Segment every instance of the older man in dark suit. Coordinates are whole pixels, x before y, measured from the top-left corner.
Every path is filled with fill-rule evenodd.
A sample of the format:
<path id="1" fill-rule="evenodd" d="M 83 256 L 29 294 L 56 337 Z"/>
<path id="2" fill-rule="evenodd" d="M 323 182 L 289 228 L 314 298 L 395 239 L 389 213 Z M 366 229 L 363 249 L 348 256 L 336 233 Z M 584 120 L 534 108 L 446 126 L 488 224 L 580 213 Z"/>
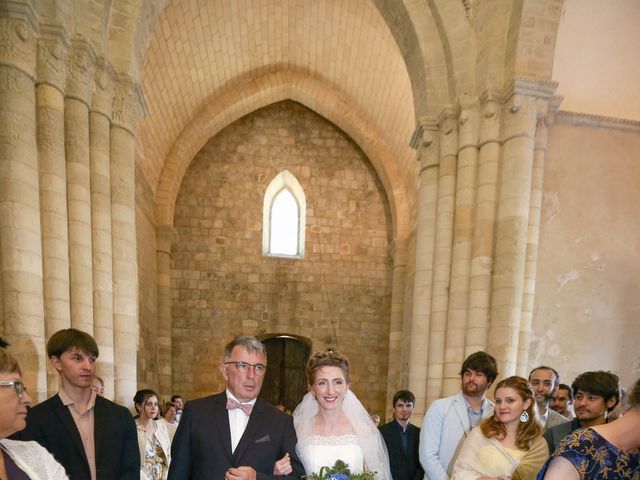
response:
<path id="1" fill-rule="evenodd" d="M 74 329 L 65 329 L 55 333 L 47 342 L 47 352 L 52 365 L 60 375 L 60 388 L 58 394 L 32 408 L 27 415 L 27 427 L 14 437 L 23 440 L 35 440 L 48 450 L 65 469 L 71 480 L 138 480 L 140 476 L 140 458 L 134 419 L 127 409 L 97 395 L 92 388 L 95 372 L 95 363 L 99 352 L 95 340 L 87 333 Z"/>
<path id="2" fill-rule="evenodd" d="M 187 402 L 184 412 L 172 444 L 172 459 L 168 480 L 223 480 L 262 480 L 280 478 L 299 479 L 305 472 L 295 452 L 295 447 L 297 440 L 291 417 L 258 398 L 266 370 L 267 360 L 265 346 L 253 337 L 237 337 L 225 347 L 224 362 L 219 368 L 227 382 L 227 390 L 215 395 Z M 276 469 L 281 475 L 275 475 L 274 468 L 278 460 L 284 465 Z"/>
<path id="3" fill-rule="evenodd" d="M 394 480 L 422 480 L 424 473 L 419 461 L 419 447 L 420 429 L 409 422 L 415 403 L 415 397 L 413 393 L 407 390 L 400 390 L 393 397 L 393 414 L 394 420 L 380 427 L 380 431 L 386 444 L 389 456 L 391 473 Z"/>

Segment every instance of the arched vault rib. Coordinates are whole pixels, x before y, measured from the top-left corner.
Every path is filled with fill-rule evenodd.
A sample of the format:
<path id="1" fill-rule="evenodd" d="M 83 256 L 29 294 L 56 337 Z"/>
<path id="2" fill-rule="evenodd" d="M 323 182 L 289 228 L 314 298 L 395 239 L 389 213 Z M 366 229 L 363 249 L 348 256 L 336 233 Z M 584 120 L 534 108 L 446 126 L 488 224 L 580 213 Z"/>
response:
<path id="1" fill-rule="evenodd" d="M 191 161 L 206 142 L 229 124 L 258 109 L 279 101 L 289 99 L 302 104 L 329 120 L 348 134 L 366 154 L 380 178 L 390 204 L 395 241 L 401 242 L 406 239 L 410 228 L 410 214 L 406 188 L 392 152 L 382 139 L 381 134 L 348 97 L 333 85 L 298 71 L 286 70 L 266 74 L 239 85 L 234 89 L 214 99 L 186 126 L 171 148 L 164 164 L 155 197 L 156 219 L 158 225 L 172 225 L 177 194 L 184 175 Z"/>

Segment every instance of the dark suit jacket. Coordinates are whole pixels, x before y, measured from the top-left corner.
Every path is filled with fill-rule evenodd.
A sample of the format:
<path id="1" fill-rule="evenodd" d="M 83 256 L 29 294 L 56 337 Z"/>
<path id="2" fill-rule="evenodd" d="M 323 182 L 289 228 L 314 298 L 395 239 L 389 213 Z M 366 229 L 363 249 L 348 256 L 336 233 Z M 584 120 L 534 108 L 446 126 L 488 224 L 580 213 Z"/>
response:
<path id="1" fill-rule="evenodd" d="M 408 426 L 408 448 L 406 453 L 403 449 L 401 435 L 401 428 L 395 419 L 380 427 L 379 429 L 386 444 L 389 456 L 391 473 L 394 480 L 423 480 L 424 472 L 419 461 L 419 448 L 420 428 L 410 424 Z"/>
<path id="2" fill-rule="evenodd" d="M 580 424 L 579 419 L 575 418 L 568 422 L 562 423 L 546 430 L 543 435 L 548 445 L 550 455 L 552 455 L 558 447 L 560 443 L 560 441 L 577 429 L 580 428 Z"/>
<path id="3" fill-rule="evenodd" d="M 139 480 L 140 472 L 140 460 L 135 423 L 131 414 L 127 409 L 101 397 L 96 397 L 94 412 L 94 434 L 97 480 Z M 64 406 L 59 396 L 56 395 L 32 408 L 28 412 L 26 428 L 13 437 L 20 440 L 34 440 L 48 450 L 65 469 L 71 480 L 87 480 L 91 478 L 89 466 L 80 435 L 68 407 Z"/>
<path id="4" fill-rule="evenodd" d="M 172 444 L 172 457 L 168 480 L 222 480 L 227 470 L 232 467 L 249 466 L 256 470 L 258 480 L 274 479 L 278 478 L 299 479 L 304 473 L 304 469 L 295 451 L 297 440 L 291 416 L 284 414 L 262 400 L 257 399 L 245 430 L 233 455 L 231 451 L 231 439 L 228 415 L 226 408 L 226 392 L 215 395 L 190 401 L 186 405 Z M 274 463 L 289 452 L 294 473 L 286 477 L 273 476 Z"/>

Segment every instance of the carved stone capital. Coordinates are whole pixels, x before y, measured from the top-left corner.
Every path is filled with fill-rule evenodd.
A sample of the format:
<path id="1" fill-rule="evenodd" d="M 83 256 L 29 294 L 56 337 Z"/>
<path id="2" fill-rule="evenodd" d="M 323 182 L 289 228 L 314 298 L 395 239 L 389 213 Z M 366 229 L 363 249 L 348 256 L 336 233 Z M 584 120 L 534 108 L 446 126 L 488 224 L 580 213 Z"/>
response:
<path id="1" fill-rule="evenodd" d="M 69 45 L 65 30 L 61 27 L 47 26 L 43 26 L 39 40 L 38 38 L 37 57 L 37 83 L 46 83 L 54 86 L 63 91 L 65 86 L 67 56 Z"/>
<path id="2" fill-rule="evenodd" d="M 2 6 L 7 9 L 0 12 L 0 63 L 14 67 L 32 78 L 35 77 L 36 53 L 36 29 L 30 18 L 30 8 L 15 9 L 9 8 L 15 4 L 13 2 Z"/>
<path id="3" fill-rule="evenodd" d="M 71 48 L 69 52 L 67 66 L 68 64 L 66 87 L 66 91 L 67 95 L 77 98 L 90 105 L 93 86 L 93 78 L 96 66 L 96 56 L 92 47 L 88 42 L 78 39 L 74 39 L 71 43 Z"/>
<path id="4" fill-rule="evenodd" d="M 92 100 L 92 110 L 101 113 L 111 120 L 112 114 L 114 91 L 114 71 L 104 58 L 99 58 L 97 62 L 97 66 L 94 77 L 94 92 Z"/>
<path id="5" fill-rule="evenodd" d="M 141 118 L 147 115 L 148 111 L 143 93 L 142 88 L 128 76 L 119 76 L 114 85 L 114 89 L 112 119 L 114 124 L 129 131 L 133 134 Z"/>
<path id="6" fill-rule="evenodd" d="M 433 166 L 437 166 L 439 163 L 438 144 L 439 146 L 439 128 L 437 119 L 429 118 L 423 118 L 420 122 L 422 134 L 419 142 L 418 153 L 418 158 L 421 163 L 421 170 Z"/>
<path id="7" fill-rule="evenodd" d="M 503 99 L 505 103 L 514 95 L 527 96 L 549 101 L 553 98 L 554 93 L 558 86 L 558 82 L 552 81 L 547 81 L 526 77 L 516 77 L 505 91 Z"/>

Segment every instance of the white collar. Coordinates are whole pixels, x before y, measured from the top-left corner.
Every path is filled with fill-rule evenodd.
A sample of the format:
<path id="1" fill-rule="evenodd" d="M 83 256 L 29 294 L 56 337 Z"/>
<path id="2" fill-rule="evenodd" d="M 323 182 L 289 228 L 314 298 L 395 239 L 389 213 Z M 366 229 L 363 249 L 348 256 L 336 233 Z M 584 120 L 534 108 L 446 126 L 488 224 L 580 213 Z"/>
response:
<path id="1" fill-rule="evenodd" d="M 230 391 L 227 387 L 226 392 L 226 394 L 228 399 L 232 399 L 240 404 L 245 405 L 249 405 L 254 406 L 256 402 L 257 398 L 255 398 L 250 401 L 246 402 L 242 402 L 237 399 Z"/>

